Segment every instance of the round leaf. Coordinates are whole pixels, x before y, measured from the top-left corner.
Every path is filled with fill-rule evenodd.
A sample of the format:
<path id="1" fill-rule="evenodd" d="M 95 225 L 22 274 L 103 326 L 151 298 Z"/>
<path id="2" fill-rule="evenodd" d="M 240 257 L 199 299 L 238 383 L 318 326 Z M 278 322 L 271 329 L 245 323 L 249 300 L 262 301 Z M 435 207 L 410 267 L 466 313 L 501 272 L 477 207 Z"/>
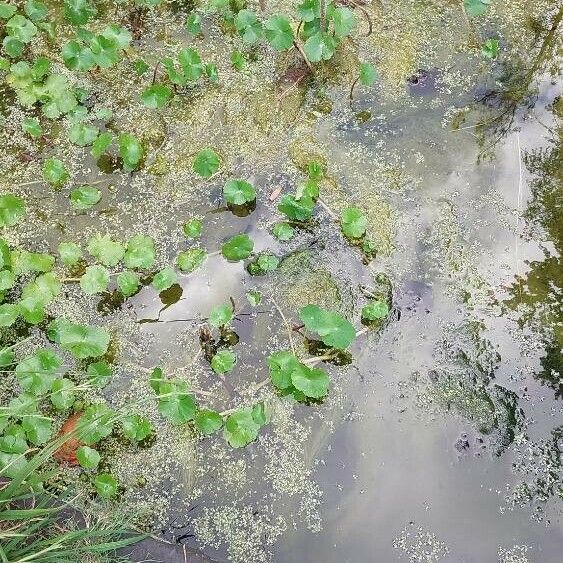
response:
<path id="1" fill-rule="evenodd" d="M 222 247 L 221 252 L 226 259 L 232 261 L 239 261 L 247 258 L 252 254 L 254 244 L 247 234 L 239 234 L 228 240 Z"/>
<path id="2" fill-rule="evenodd" d="M 341 229 L 345 236 L 351 239 L 361 238 L 366 233 L 367 220 L 366 218 L 360 209 L 353 207 L 348 207 L 341 212 Z"/>
<path id="3" fill-rule="evenodd" d="M 109 272 L 104 266 L 98 265 L 94 265 L 86 268 L 85 272 L 80 279 L 80 286 L 84 293 L 91 295 L 105 291 L 109 283 Z"/>
<path id="4" fill-rule="evenodd" d="M 274 49 L 279 51 L 286 50 L 292 47 L 294 42 L 294 34 L 290 22 L 286 17 L 278 15 L 274 15 L 267 20 L 264 26 L 267 40 Z"/>
<path id="5" fill-rule="evenodd" d="M 82 186 L 72 190 L 70 193 L 70 201 L 73 208 L 77 210 L 84 210 L 88 209 L 99 202 L 101 198 L 101 191 L 94 187 L 90 186 Z"/>
<path id="6" fill-rule="evenodd" d="M 82 446 L 77 449 L 76 453 L 76 457 L 81 467 L 85 469 L 92 469 L 97 467 L 101 458 L 99 453 L 94 449 L 87 446 Z"/>
<path id="7" fill-rule="evenodd" d="M 307 397 L 319 399 L 327 395 L 329 384 L 329 378 L 326 372 L 319 368 L 310 368 L 303 364 L 298 364 L 291 373 L 291 381 L 294 387 L 301 392 Z"/>
<path id="8" fill-rule="evenodd" d="M 142 101 L 145 106 L 151 109 L 163 108 L 169 100 L 172 94 L 171 90 L 168 86 L 162 85 L 152 85 L 144 90 L 141 96 Z"/>
<path id="9" fill-rule="evenodd" d="M 252 202 L 256 199 L 256 189 L 249 183 L 242 180 L 230 180 L 225 185 L 223 189 L 223 193 L 226 203 L 234 205 L 243 205 Z"/>
<path id="10" fill-rule="evenodd" d="M 221 162 L 219 157 L 213 149 L 203 149 L 197 153 L 193 164 L 193 168 L 196 173 L 203 177 L 208 178 L 215 174 L 219 168 Z"/>
<path id="11" fill-rule="evenodd" d="M 223 304 L 213 308 L 209 315 L 208 321 L 211 325 L 216 327 L 220 327 L 224 326 L 232 320 L 234 311 L 231 304 Z"/>
<path id="12" fill-rule="evenodd" d="M 94 485 L 97 492 L 101 497 L 106 498 L 110 498 L 114 497 L 117 493 L 118 485 L 117 481 L 112 475 L 107 473 L 104 473 L 97 476 L 94 481 Z"/>
<path id="13" fill-rule="evenodd" d="M 202 249 L 198 248 L 194 248 L 179 253 L 177 259 L 177 265 L 180 270 L 185 273 L 191 273 L 202 265 L 205 260 L 207 256 L 206 252 Z"/>
<path id="14" fill-rule="evenodd" d="M 318 334 L 326 345 L 340 349 L 346 348 L 354 341 L 356 334 L 353 325 L 339 314 L 320 308 L 319 306 L 310 304 L 302 308 L 299 313 L 300 318 L 305 325 L 307 329 Z"/>
<path id="15" fill-rule="evenodd" d="M 18 223 L 25 215 L 25 205 L 23 199 L 22 199 L 9 193 L 4 195 L 0 196 L 0 227 L 12 226 Z"/>
<path id="16" fill-rule="evenodd" d="M 224 374 L 230 372 L 236 364 L 237 358 L 233 352 L 229 350 L 220 350 L 212 357 L 211 364 L 212 368 L 216 373 L 220 374 Z"/>

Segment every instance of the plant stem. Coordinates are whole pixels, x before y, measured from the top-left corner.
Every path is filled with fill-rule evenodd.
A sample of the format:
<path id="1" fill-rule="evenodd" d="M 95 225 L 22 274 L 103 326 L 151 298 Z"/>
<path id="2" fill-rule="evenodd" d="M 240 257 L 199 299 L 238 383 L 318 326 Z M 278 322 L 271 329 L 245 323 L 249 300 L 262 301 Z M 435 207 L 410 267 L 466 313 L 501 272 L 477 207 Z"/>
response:
<path id="1" fill-rule="evenodd" d="M 352 106 L 353 96 L 354 89 L 358 82 L 360 77 L 358 76 L 353 82 L 351 86 L 349 95 L 350 107 Z"/>
<path id="2" fill-rule="evenodd" d="M 288 334 L 290 344 L 292 351 L 295 356 L 296 352 L 292 336 L 292 329 L 283 312 L 274 299 L 272 297 L 272 302 L 280 315 L 286 327 Z"/>
<path id="3" fill-rule="evenodd" d="M 297 49 L 301 55 L 311 72 L 314 73 L 314 69 L 310 62 L 309 61 L 297 37 L 294 41 L 294 45 Z"/>

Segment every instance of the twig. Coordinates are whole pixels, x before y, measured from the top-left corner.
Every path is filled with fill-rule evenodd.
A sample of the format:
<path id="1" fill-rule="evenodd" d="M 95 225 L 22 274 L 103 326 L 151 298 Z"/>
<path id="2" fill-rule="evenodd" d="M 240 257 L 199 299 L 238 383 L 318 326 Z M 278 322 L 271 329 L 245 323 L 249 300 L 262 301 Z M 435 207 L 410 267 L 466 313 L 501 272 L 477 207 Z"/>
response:
<path id="1" fill-rule="evenodd" d="M 300 44 L 298 39 L 296 38 L 294 41 L 294 45 L 297 49 L 301 55 L 311 72 L 314 73 L 314 69 L 312 65 L 309 61 L 303 49 Z"/>
<path id="2" fill-rule="evenodd" d="M 279 313 L 286 327 L 288 334 L 290 344 L 293 354 L 296 355 L 296 351 L 293 340 L 292 335 L 292 328 L 280 307 L 278 305 L 274 298 L 270 299 Z"/>

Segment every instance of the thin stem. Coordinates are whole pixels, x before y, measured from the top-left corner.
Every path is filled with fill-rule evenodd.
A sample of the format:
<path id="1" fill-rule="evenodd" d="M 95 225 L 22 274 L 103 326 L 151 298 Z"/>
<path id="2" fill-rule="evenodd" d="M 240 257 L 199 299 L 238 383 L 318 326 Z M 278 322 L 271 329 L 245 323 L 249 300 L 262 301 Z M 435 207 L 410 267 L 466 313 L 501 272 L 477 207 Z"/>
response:
<path id="1" fill-rule="evenodd" d="M 292 335 L 293 330 L 292 330 L 291 326 L 288 321 L 280 307 L 278 305 L 276 301 L 272 298 L 272 302 L 280 315 L 284 323 L 287 330 L 290 344 L 293 354 L 296 355 L 296 351 L 293 340 Z"/>
<path id="2" fill-rule="evenodd" d="M 294 45 L 297 49 L 301 55 L 311 72 L 314 73 L 314 69 L 312 65 L 309 61 L 297 37 L 294 41 Z"/>
<path id="3" fill-rule="evenodd" d="M 358 76 L 353 82 L 351 86 L 349 95 L 350 107 L 352 106 L 353 99 L 353 95 L 354 89 L 358 82 L 360 77 Z"/>

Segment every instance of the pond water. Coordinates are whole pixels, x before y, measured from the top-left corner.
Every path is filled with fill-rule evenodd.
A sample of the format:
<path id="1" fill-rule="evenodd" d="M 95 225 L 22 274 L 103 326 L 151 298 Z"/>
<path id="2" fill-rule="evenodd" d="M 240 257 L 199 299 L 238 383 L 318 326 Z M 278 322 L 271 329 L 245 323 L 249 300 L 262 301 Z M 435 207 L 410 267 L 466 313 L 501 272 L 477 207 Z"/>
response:
<path id="1" fill-rule="evenodd" d="M 177 253 L 188 246 L 180 227 L 190 217 L 202 217 L 205 227 L 199 244 L 211 254 L 200 268 L 160 295 L 149 284 L 126 301 L 112 291 L 90 297 L 70 282 L 49 313 L 109 327 L 117 344 L 113 380 L 105 389 L 87 391 L 85 401 L 103 400 L 117 409 L 151 395 L 147 374 L 156 365 L 190 383 L 198 399 L 221 412 L 263 399 L 272 417 L 255 442 L 241 449 L 229 448 L 220 433 L 203 440 L 189 427 L 173 427 L 160 417 L 154 400 L 142 405 L 155 428 L 156 440 L 150 448 L 125 447 L 114 435 L 106 441 L 104 462 L 123 486 L 120 508 L 139 514 L 138 524 L 162 541 L 136 550 L 130 560 L 318 563 L 408 562 L 413 563 L 560 563 L 563 543 L 563 382 L 561 374 L 561 83 L 556 52 L 562 10 L 549 1 L 495 0 L 482 21 L 468 23 L 459 4 L 403 1 L 366 6 L 376 32 L 345 44 L 333 63 L 324 66 L 315 80 L 280 82 L 279 77 L 291 64 L 274 53 L 258 51 L 247 72 L 237 73 L 227 61 L 240 39 L 223 35 L 210 14 L 204 21 L 204 37 L 186 39 L 182 24 L 191 6 L 178 1 L 146 15 L 145 33 L 128 56 L 143 56 L 150 62 L 192 43 L 219 66 L 220 82 L 179 95 L 164 110 L 142 110 L 137 96 L 149 79 L 135 75 L 129 63 L 81 80 L 96 93 L 94 105 L 111 107 L 114 117 L 107 129 L 136 131 L 148 150 L 142 168 L 134 173 L 102 172 L 87 150 L 72 145 L 56 122 L 50 131 L 56 143 L 40 145 L 12 133 L 25 112 L 4 92 L 1 190 L 23 196 L 29 209 L 27 221 L 5 235 L 11 245 L 54 254 L 60 241 L 86 242 L 98 231 L 123 241 L 137 233 L 149 234 L 156 240 L 159 267 L 174 263 Z M 331 393 L 322 404 L 304 405 L 279 396 L 269 384 L 266 356 L 294 343 L 302 354 L 306 350 L 297 332 L 288 332 L 285 320 L 298 325 L 298 310 L 310 302 L 341 312 L 360 330 L 347 365 L 324 364 L 331 377 Z M 280 197 L 302 182 L 311 159 L 327 166 L 313 225 L 286 243 L 270 235 Z M 234 301 L 237 367 L 221 381 L 200 353 L 199 330 L 213 306 Z M 68 212 L 68 187 L 57 192 L 39 179 L 42 158 L 53 155 L 65 158 L 75 184 L 96 182 L 102 191 L 102 203 L 84 213 Z M 266 276 L 249 276 L 242 262 L 230 263 L 215 253 L 223 241 L 237 233 L 248 233 L 258 251 L 270 250 L 283 259 L 278 269 Z M 348 205 L 358 206 L 367 215 L 367 230 L 378 256 L 368 264 L 340 233 L 337 216 Z M 228 177 L 246 178 L 258 191 L 256 210 L 239 218 L 223 207 L 221 188 Z M 379 329 L 361 331 L 360 312 L 370 292 L 392 297 L 392 312 Z M 204 181 L 192 172 L 193 155 L 211 145 L 224 161 L 218 175 Z M 380 79 L 373 88 L 357 87 L 351 103 L 348 95 L 358 59 L 376 61 Z M 494 62 L 482 57 L 479 40 L 499 36 L 502 52 Z M 263 293 L 263 302 L 252 308 L 245 296 L 253 288 Z M 267 7 L 267 14 L 290 8 L 290 1 Z M 65 478 L 82 486 L 77 470 L 68 469 Z M 22 151 L 37 155 L 23 168 Z M 34 344 L 47 342 L 38 330 Z"/>

